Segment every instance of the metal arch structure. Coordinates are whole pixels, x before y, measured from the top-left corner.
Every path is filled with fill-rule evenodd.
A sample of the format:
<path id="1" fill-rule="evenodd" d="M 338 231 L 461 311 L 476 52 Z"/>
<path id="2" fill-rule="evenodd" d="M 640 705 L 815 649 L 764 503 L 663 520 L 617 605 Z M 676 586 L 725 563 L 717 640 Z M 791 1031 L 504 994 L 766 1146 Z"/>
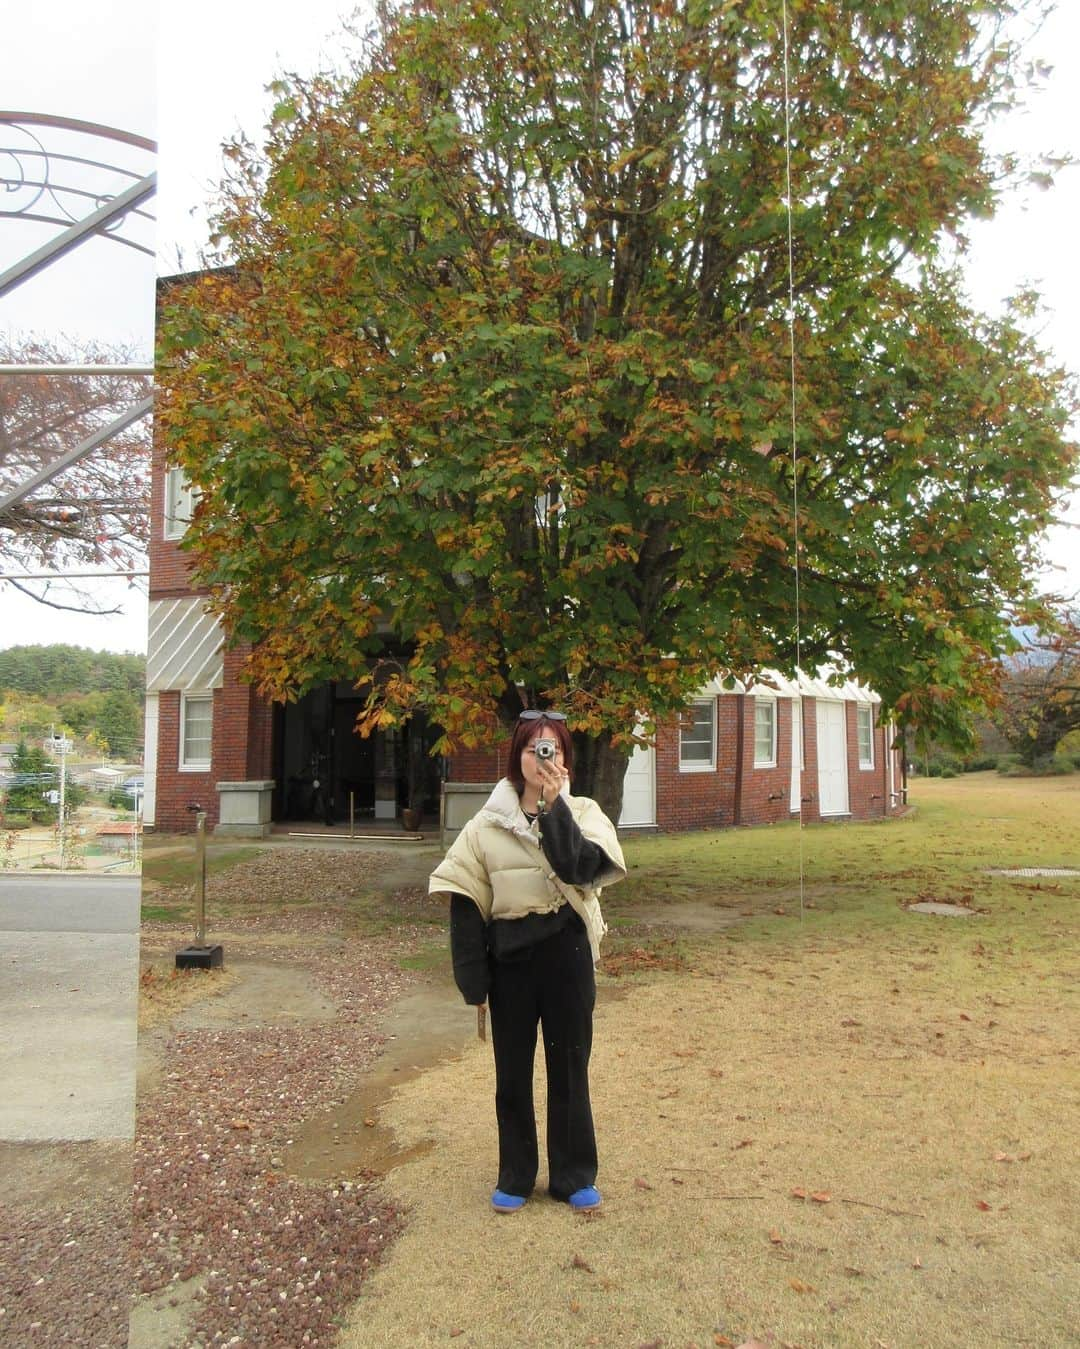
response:
<path id="1" fill-rule="evenodd" d="M 155 142 L 133 133 L 92 122 L 48 114 L 20 111 L 0 111 L 0 220 L 59 226 L 58 232 L 0 273 L 0 299 L 91 239 L 99 236 L 153 257 L 152 214 L 146 207 L 156 193 Z M 16 505 L 153 410 L 153 394 L 126 408 L 120 416 L 56 457 L 0 497 L 0 526 Z M 65 378 L 105 374 L 137 376 L 153 373 L 150 366 L 42 365 L 25 364 L 0 366 L 0 375 L 15 377 L 26 374 Z M 59 137 L 60 149 L 47 143 Z"/>
<path id="2" fill-rule="evenodd" d="M 124 225 L 155 219 L 143 206 L 156 192 L 156 171 L 142 172 L 132 166 L 104 160 L 104 148 L 88 156 L 48 149 L 37 131 L 46 129 L 90 139 L 91 145 L 123 145 L 154 157 L 157 144 L 144 137 L 96 123 L 38 113 L 0 110 L 0 184 L 8 200 L 0 202 L 0 217 L 62 226 L 60 233 L 0 274 L 0 298 L 93 235 L 105 235 L 119 243 L 153 256 L 154 248 L 140 241 L 132 230 L 125 234 Z"/>

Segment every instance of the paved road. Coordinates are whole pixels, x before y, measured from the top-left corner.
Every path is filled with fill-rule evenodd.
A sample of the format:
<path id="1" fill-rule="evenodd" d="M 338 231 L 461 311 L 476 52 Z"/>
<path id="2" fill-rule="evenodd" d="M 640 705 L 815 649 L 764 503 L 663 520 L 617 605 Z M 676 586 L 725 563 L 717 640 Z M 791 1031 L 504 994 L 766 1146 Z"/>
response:
<path id="1" fill-rule="evenodd" d="M 0 1138 L 9 1142 L 133 1138 L 138 965 L 139 877 L 56 876 L 0 875 L 0 1036 Z"/>

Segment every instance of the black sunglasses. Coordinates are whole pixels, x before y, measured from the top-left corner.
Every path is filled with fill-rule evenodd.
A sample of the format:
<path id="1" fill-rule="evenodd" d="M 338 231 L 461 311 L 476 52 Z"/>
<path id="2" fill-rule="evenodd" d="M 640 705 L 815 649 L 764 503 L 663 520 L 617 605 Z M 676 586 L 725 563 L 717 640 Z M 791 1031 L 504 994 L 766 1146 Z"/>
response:
<path id="1" fill-rule="evenodd" d="M 552 711 L 529 709 L 519 714 L 518 720 L 526 722 L 541 720 L 547 720 L 555 722 L 566 722 L 566 717 L 564 714 Z"/>

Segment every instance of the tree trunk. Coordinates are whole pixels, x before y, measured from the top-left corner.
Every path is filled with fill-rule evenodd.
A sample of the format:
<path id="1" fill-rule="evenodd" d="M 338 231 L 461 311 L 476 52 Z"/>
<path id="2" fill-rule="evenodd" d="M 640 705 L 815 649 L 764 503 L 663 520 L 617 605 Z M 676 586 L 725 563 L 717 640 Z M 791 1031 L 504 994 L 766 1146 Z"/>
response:
<path id="1" fill-rule="evenodd" d="M 1035 772 L 1046 772 L 1054 760 L 1059 742 L 1067 730 L 1051 722 L 1044 716 L 1038 723 L 1027 742 L 1020 751 L 1021 760 Z"/>
<path id="2" fill-rule="evenodd" d="M 574 771 L 571 790 L 574 794 L 593 797 L 613 824 L 617 824 L 621 812 L 623 795 L 623 782 L 630 755 L 630 747 L 625 745 L 613 746 L 609 735 L 595 737 L 574 733 Z"/>

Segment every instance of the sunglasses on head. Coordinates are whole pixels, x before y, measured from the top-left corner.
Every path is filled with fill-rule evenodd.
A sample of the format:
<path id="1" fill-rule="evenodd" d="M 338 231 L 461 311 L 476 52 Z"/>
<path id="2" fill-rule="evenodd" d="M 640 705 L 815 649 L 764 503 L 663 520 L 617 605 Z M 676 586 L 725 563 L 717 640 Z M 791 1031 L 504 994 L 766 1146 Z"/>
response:
<path id="1" fill-rule="evenodd" d="M 519 714 L 518 720 L 524 722 L 537 721 L 542 719 L 557 722 L 565 722 L 567 717 L 563 714 L 556 711 L 528 709 Z"/>

